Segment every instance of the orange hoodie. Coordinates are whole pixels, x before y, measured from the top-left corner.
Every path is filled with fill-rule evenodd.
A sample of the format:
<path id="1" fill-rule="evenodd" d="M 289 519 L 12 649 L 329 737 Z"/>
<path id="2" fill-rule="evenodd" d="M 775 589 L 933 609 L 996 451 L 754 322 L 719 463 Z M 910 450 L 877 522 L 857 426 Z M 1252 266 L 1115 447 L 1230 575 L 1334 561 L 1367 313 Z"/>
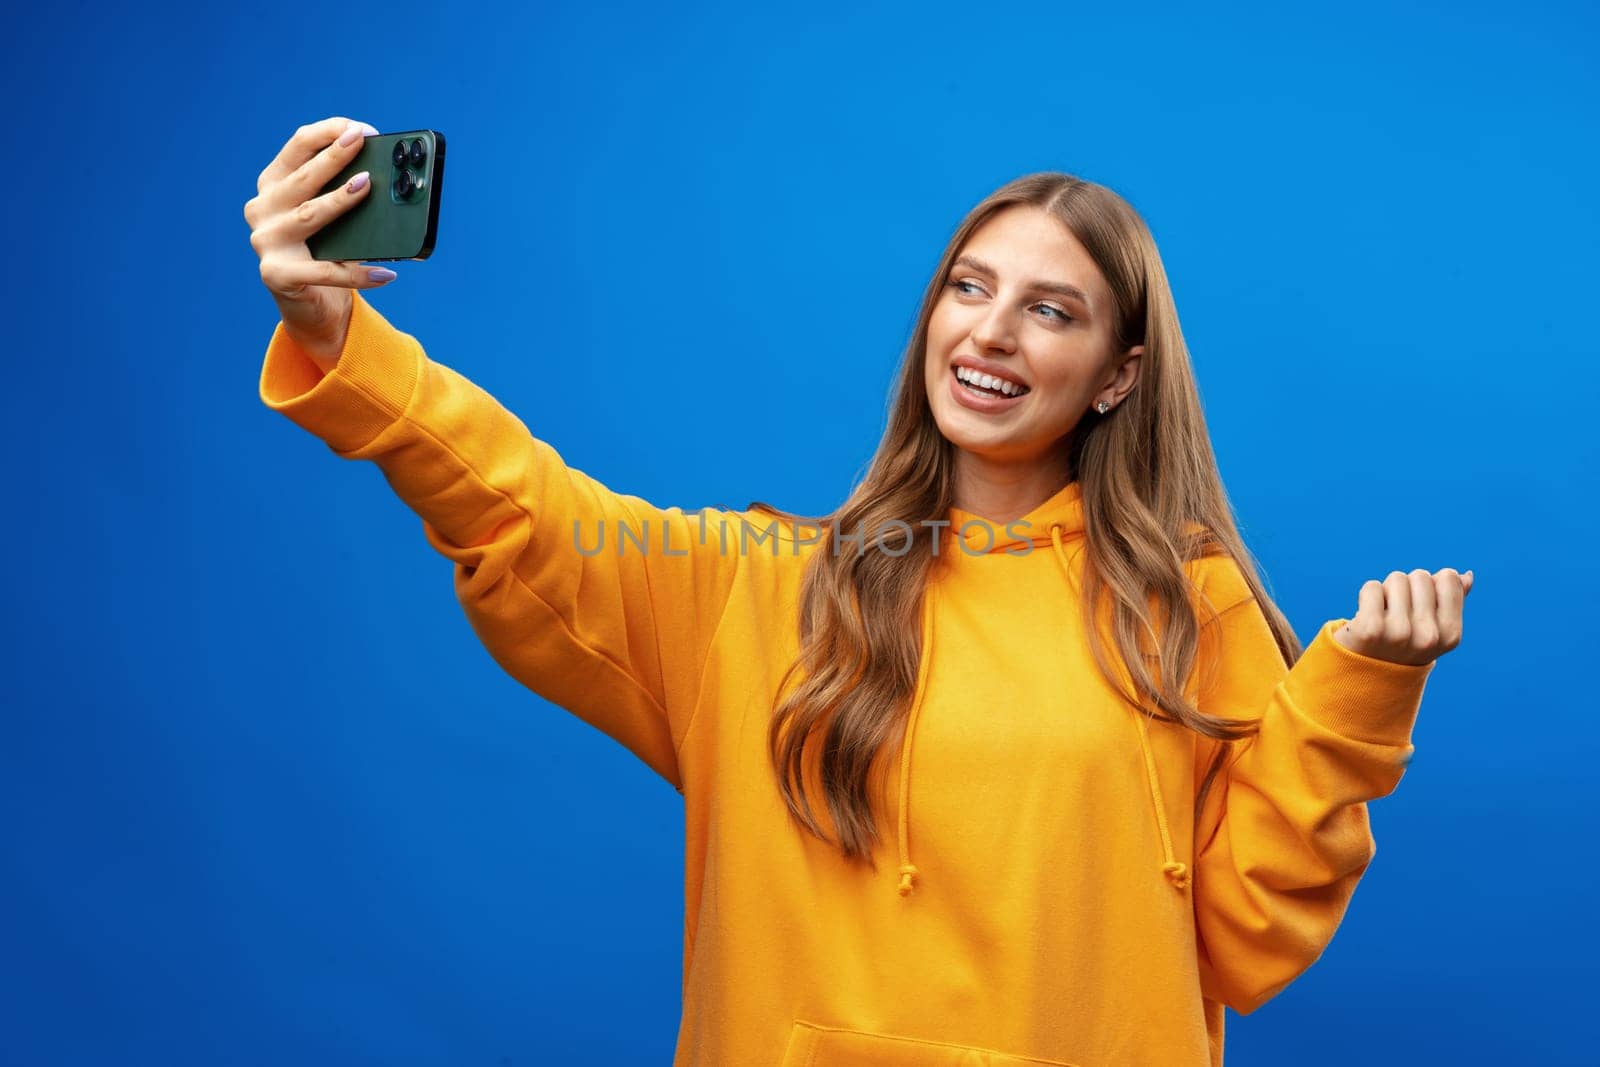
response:
<path id="1" fill-rule="evenodd" d="M 1365 802 L 1393 791 L 1413 750 L 1409 740 L 1430 666 L 1402 666 L 1351 652 L 1331 638 L 1344 619 L 1329 620 L 1289 670 L 1235 564 L 1214 557 L 1189 565 L 1195 592 L 1221 614 L 1204 633 L 1190 696 L 1210 713 L 1261 718 L 1260 735 L 1239 746 L 1197 813 L 1194 798 L 1216 742 L 1135 712 L 1111 692 L 1089 654 L 1079 607 L 1085 531 L 1076 482 L 1006 527 L 952 508 L 923 606 L 919 676 L 903 744 L 875 764 L 875 808 L 883 834 L 873 872 L 796 827 L 781 803 L 765 734 L 781 674 L 796 655 L 799 578 L 811 551 L 831 550 L 825 538 L 754 512 L 658 508 L 576 471 L 490 396 L 392 326 L 357 292 L 346 350 L 326 377 L 277 325 L 259 378 L 262 401 L 324 440 L 339 457 L 372 460 L 422 521 L 429 544 L 455 564 L 456 590 L 474 630 L 497 661 L 526 687 L 617 739 L 682 793 L 687 808 L 683 1010 L 674 1064 L 798 1067 L 1221 1064 L 1224 1005 L 1247 1015 L 1281 990 L 1322 954 L 1375 850 Z M 832 831 L 812 767 L 813 808 Z"/>

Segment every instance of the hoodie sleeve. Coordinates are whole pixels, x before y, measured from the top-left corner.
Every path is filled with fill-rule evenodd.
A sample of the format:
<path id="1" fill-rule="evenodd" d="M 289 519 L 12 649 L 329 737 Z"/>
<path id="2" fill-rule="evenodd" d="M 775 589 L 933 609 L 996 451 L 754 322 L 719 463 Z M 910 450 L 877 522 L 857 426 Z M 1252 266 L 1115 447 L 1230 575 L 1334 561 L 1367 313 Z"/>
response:
<path id="1" fill-rule="evenodd" d="M 1393 792 L 1415 748 L 1409 741 L 1431 665 L 1407 666 L 1359 654 L 1338 643 L 1332 636 L 1348 619 L 1326 621 L 1292 669 L 1286 668 L 1264 613 L 1245 587 L 1245 599 L 1224 609 L 1202 643 L 1210 679 L 1200 691 L 1200 709 L 1213 714 L 1259 719 L 1259 733 L 1235 744 L 1227 766 L 1217 776 L 1196 819 L 1194 896 L 1202 992 L 1245 1016 L 1275 996 L 1319 958 L 1339 925 L 1358 882 L 1376 853 L 1366 802 Z"/>
<path id="2" fill-rule="evenodd" d="M 678 753 L 691 719 L 711 638 L 729 594 L 739 556 L 718 551 L 725 512 L 660 509 L 637 497 L 619 494 L 563 462 L 559 454 L 483 390 L 457 372 L 429 359 L 415 338 L 396 329 L 356 291 L 347 345 L 334 369 L 325 376 L 278 323 L 267 348 L 259 386 L 262 402 L 317 436 L 342 458 L 373 460 L 397 495 L 421 518 L 425 539 L 454 565 L 454 589 L 474 630 L 495 661 L 526 687 L 610 735 L 682 792 Z"/>

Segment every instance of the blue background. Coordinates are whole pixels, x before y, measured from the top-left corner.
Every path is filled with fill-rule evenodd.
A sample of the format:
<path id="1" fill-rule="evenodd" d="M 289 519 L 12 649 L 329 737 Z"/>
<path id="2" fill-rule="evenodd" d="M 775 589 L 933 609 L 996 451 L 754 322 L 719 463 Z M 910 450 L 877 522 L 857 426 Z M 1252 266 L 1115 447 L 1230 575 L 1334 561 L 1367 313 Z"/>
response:
<path id="1" fill-rule="evenodd" d="M 496 395 L 578 468 L 664 506 L 770 502 L 812 513 L 836 506 L 872 452 L 917 301 L 951 228 L 985 192 L 1029 170 L 1062 169 L 1113 186 L 1148 217 L 1170 273 L 1226 483 L 1274 592 L 1304 640 L 1327 618 L 1353 615 L 1359 584 L 1396 568 L 1474 568 L 1465 640 L 1432 675 L 1404 782 L 1372 811 L 1379 852 L 1334 943 L 1306 975 L 1250 1019 L 1229 1015 L 1228 1063 L 1578 1062 L 1594 1045 L 1578 1020 L 1593 991 L 1596 718 L 1592 662 L 1596 361 L 1596 11 L 1576 3 L 1204 7 L 920 4 L 524 8 L 389 4 L 139 9 L 60 2 L 11 17 L 1 75 L 10 106 L 3 433 L 9 480 L 4 738 L 0 743 L 0 1008 L 8 1063 L 667 1063 L 681 1006 L 682 801 L 623 748 L 510 681 L 478 646 L 453 597 L 450 571 L 373 467 L 341 461 L 256 397 L 261 358 L 276 318 L 241 214 L 259 173 L 299 124 L 343 114 L 388 132 L 431 126 L 449 137 L 450 169 L 436 254 L 369 298 L 393 322 Z"/>

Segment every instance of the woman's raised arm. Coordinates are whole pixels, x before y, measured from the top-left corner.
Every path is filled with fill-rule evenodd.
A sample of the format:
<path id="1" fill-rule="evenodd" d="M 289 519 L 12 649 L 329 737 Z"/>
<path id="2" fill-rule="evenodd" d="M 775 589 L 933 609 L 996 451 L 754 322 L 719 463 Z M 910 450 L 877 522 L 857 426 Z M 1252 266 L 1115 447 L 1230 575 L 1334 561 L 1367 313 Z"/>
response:
<path id="1" fill-rule="evenodd" d="M 428 542 L 456 565 L 456 592 L 482 642 L 501 665 L 524 685 L 617 739 L 681 791 L 684 787 L 678 754 L 698 702 L 701 672 L 717 622 L 730 593 L 739 557 L 722 550 L 729 513 L 658 509 L 638 497 L 620 495 L 564 463 L 556 451 L 465 376 L 429 359 L 415 338 L 392 327 L 357 291 L 384 284 L 394 273 L 312 258 L 305 239 L 367 197 L 371 183 L 358 180 L 324 194 L 319 192 L 356 154 L 370 126 L 334 116 L 298 128 L 258 177 L 257 194 L 243 206 L 264 284 L 281 312 L 259 377 L 262 402 L 318 436 L 343 458 L 373 460 L 400 497 L 421 517 Z"/>
<path id="2" fill-rule="evenodd" d="M 678 752 L 695 707 L 710 640 L 729 594 L 740 557 L 722 549 L 728 513 L 657 508 L 637 497 L 618 494 L 573 467 L 483 389 L 449 367 L 429 359 L 415 338 L 394 328 L 359 294 L 355 294 L 345 346 L 326 373 L 279 323 L 269 343 L 259 383 L 262 401 L 325 441 L 339 457 L 374 461 L 399 497 L 419 515 L 429 544 L 456 565 L 456 593 L 483 644 L 506 671 L 532 690 L 614 737 L 682 791 Z"/>

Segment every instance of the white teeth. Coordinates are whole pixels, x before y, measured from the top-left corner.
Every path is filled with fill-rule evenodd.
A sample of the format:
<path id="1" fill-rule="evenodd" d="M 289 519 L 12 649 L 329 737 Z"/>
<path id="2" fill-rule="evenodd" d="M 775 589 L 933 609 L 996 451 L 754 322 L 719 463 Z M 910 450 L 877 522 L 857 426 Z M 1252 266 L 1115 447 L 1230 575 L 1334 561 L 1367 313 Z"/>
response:
<path id="1" fill-rule="evenodd" d="M 1016 396 L 1026 391 L 1024 387 L 1008 380 L 984 373 L 978 372 L 966 367 L 956 367 L 956 373 L 959 380 L 993 391 L 997 391 L 1007 396 Z"/>

